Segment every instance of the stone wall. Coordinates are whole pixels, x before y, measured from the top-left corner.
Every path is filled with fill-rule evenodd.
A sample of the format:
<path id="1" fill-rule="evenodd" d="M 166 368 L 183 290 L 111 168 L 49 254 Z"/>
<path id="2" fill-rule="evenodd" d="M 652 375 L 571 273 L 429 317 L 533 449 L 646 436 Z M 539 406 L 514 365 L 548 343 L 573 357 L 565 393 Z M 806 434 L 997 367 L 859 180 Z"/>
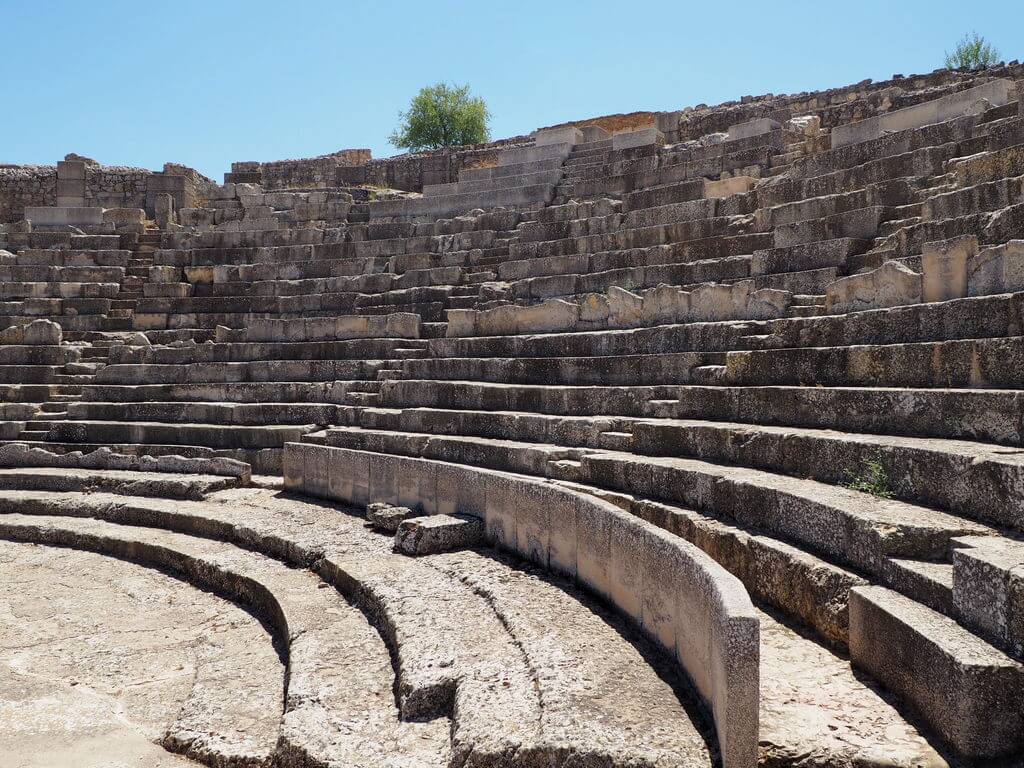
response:
<path id="1" fill-rule="evenodd" d="M 262 183 L 265 189 L 308 188 L 320 188 L 336 186 L 336 169 L 340 166 L 362 166 L 371 160 L 371 151 L 367 149 L 347 149 L 332 154 L 314 158 L 269 162 L 261 164 Z"/>
<path id="2" fill-rule="evenodd" d="M 296 188 L 303 189 L 332 187 L 336 185 L 336 169 L 340 166 L 361 167 L 371 160 L 372 155 L 370 149 L 345 149 L 337 152 L 312 158 L 292 159 L 269 162 L 245 161 L 232 163 L 231 172 L 225 175 L 225 182 L 259 183 L 268 190 Z"/>
<path id="3" fill-rule="evenodd" d="M 215 183 L 187 166 L 168 163 L 160 173 L 140 168 L 116 166 L 103 166 L 90 162 L 85 164 L 84 197 L 78 205 L 88 207 L 119 208 L 143 208 L 152 216 L 155 196 L 165 191 L 173 196 L 177 208 L 196 207 L 200 201 L 208 198 Z M 57 171 L 55 166 L 0 166 L 0 223 L 22 220 L 25 207 L 58 205 Z"/>
<path id="4" fill-rule="evenodd" d="M 0 166 L 0 223 L 22 220 L 25 207 L 51 205 L 56 202 L 56 170 L 54 166 Z"/>
<path id="5" fill-rule="evenodd" d="M 529 136 L 519 136 L 491 143 L 467 147 L 453 147 L 429 152 L 413 153 L 371 161 L 361 167 L 341 166 L 337 168 L 336 184 L 340 186 L 356 184 L 365 184 L 409 191 L 422 191 L 423 185 L 457 182 L 460 170 L 497 164 L 497 157 L 501 149 L 531 143 Z"/>
<path id="6" fill-rule="evenodd" d="M 147 187 L 153 172 L 142 168 L 115 166 L 110 167 L 100 166 L 86 166 L 85 193 L 85 207 L 122 208 L 145 208 Z"/>

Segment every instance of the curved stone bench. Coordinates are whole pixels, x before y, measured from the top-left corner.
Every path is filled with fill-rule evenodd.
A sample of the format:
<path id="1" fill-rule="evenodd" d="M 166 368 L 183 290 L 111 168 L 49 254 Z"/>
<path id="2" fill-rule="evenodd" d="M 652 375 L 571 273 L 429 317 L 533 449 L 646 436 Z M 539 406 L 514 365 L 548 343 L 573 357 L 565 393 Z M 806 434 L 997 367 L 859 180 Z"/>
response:
<path id="1" fill-rule="evenodd" d="M 425 513 L 470 513 L 485 519 L 487 540 L 554 571 L 568 575 L 609 601 L 678 660 L 712 711 L 725 768 L 755 765 L 757 760 L 759 691 L 759 621 L 743 584 L 698 548 L 597 498 L 520 475 L 420 459 L 307 444 L 288 443 L 285 450 L 284 469 L 286 489 L 361 506 L 376 500 L 413 507 Z"/>

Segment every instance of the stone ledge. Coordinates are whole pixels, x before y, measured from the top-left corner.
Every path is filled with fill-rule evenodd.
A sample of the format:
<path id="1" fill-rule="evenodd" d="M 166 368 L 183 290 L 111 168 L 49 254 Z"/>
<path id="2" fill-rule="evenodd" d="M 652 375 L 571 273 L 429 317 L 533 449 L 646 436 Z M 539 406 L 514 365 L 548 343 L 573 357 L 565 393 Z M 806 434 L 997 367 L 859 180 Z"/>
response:
<path id="1" fill-rule="evenodd" d="M 290 442 L 285 448 L 284 471 L 286 489 L 361 506 L 371 498 L 411 506 L 430 514 L 464 513 L 484 518 L 485 540 L 573 578 L 612 603 L 677 659 L 712 709 L 725 768 L 754 765 L 757 761 L 759 692 L 759 621 L 743 585 L 698 548 L 597 498 L 523 476 L 427 460 Z"/>
<path id="2" fill-rule="evenodd" d="M 251 472 L 249 465 L 239 461 L 224 458 L 192 459 L 177 455 L 154 456 L 139 456 L 119 454 L 105 447 L 88 453 L 77 452 L 58 454 L 23 443 L 10 443 L 0 447 L 0 467 L 38 467 L 75 468 L 101 470 L 116 470 L 163 473 L 212 475 L 236 478 L 243 484 L 249 484 Z"/>

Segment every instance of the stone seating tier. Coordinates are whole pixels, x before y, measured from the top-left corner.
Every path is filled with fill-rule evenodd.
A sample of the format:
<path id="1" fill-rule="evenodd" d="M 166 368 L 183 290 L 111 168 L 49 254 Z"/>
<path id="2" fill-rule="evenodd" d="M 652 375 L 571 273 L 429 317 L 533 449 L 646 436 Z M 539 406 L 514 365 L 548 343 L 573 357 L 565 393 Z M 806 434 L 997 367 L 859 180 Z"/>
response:
<path id="1" fill-rule="evenodd" d="M 408 508 L 399 515 L 469 515 L 483 520 L 485 541 L 533 563 L 522 571 L 488 549 L 426 554 L 413 540 L 431 524 L 410 523 L 400 544 L 335 508 L 257 489 L 206 490 L 203 502 L 136 498 L 120 479 L 89 495 L 84 474 L 57 495 L 50 474 L 0 473 L 0 537 L 124 554 L 179 573 L 250 607 L 253 594 L 288 620 L 267 623 L 281 650 L 283 690 L 260 677 L 259 695 L 287 702 L 282 722 L 253 725 L 255 762 L 344 763 L 354 742 L 380 762 L 399 754 L 406 765 L 522 758 L 547 764 L 568 753 L 599 765 L 722 764 L 919 765 L 1017 759 L 1024 751 L 1021 587 L 1024 313 L 1024 122 L 1006 84 L 982 74 L 906 80 L 770 109 L 757 100 L 616 130 L 585 124 L 554 127 L 418 197 L 384 190 L 370 203 L 337 190 L 266 192 L 256 185 L 226 185 L 156 234 L 83 235 L 10 226 L 0 236 L 0 314 L 14 325 L 52 316 L 69 334 L 54 344 L 0 343 L 0 435 L 65 454 L 104 445 L 130 455 L 244 460 L 255 474 L 283 474 L 288 490 L 360 507 L 375 503 Z M 239 763 L 231 684 L 216 701 L 195 700 L 166 741 L 183 754 Z M 615 619 L 583 606 L 567 576 L 618 610 Z M 307 589 L 309 567 L 351 601 L 335 611 L 328 592 Z M 677 691 L 702 699 L 707 720 L 696 717 L 664 690 L 678 678 Z M 358 682 L 376 698 L 333 686 L 365 655 Z M 615 700 L 591 695 L 614 679 L 631 683 Z M 245 578 L 265 589 L 240 595 L 230 590 Z M 381 634 L 363 638 L 361 609 Z M 492 722 L 513 712 L 513 726 L 496 734 Z M 643 655 L 628 639 L 647 634 Z M 343 739 L 331 723 L 353 721 Z"/>

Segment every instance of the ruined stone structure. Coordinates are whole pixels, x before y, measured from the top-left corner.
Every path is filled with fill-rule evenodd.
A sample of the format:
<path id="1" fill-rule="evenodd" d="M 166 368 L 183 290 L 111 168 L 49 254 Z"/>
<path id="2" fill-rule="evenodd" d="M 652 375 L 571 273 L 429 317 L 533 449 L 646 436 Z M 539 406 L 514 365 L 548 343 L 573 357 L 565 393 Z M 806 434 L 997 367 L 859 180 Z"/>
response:
<path id="1" fill-rule="evenodd" d="M 826 91 L 565 123 L 495 144 L 376 160 L 360 149 L 304 160 L 235 163 L 221 185 L 172 164 L 159 173 L 101 166 L 73 155 L 51 168 L 0 168 L 0 499 L 0 754 L 36 754 L 26 765 L 463 766 L 1009 766 L 1024 755 L 1024 65 L 967 73 L 943 71 Z"/>

